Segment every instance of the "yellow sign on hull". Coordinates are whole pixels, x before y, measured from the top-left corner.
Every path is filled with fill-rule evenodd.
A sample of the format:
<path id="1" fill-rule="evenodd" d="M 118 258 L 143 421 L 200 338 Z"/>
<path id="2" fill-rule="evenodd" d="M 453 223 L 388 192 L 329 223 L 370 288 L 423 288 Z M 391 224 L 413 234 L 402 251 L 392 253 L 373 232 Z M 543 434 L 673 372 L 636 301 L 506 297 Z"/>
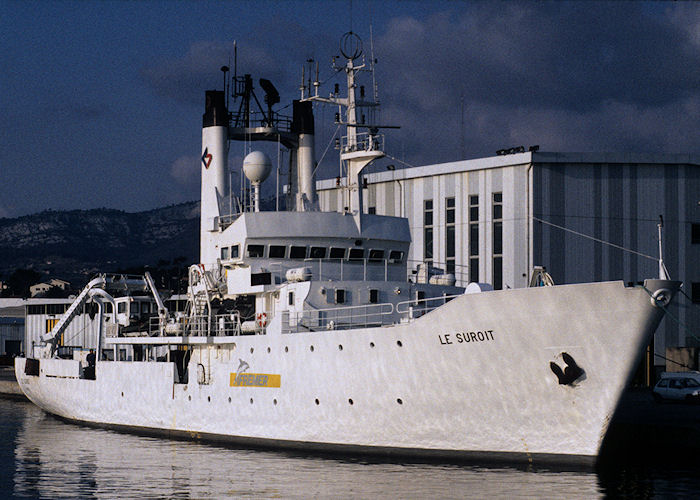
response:
<path id="1" fill-rule="evenodd" d="M 230 387 L 260 387 L 279 388 L 281 385 L 281 374 L 267 374 L 245 373 L 230 373 Z"/>

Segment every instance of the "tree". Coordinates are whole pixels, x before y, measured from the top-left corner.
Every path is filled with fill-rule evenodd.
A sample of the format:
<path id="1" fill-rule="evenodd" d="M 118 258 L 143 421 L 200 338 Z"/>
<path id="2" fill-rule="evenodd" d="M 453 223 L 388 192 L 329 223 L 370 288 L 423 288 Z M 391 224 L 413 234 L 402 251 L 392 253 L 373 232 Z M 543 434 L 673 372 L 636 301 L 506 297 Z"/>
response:
<path id="1" fill-rule="evenodd" d="M 36 271 L 28 269 L 17 269 L 10 276 L 7 283 L 10 296 L 26 298 L 30 296 L 30 286 L 37 283 L 41 280 L 42 275 Z"/>

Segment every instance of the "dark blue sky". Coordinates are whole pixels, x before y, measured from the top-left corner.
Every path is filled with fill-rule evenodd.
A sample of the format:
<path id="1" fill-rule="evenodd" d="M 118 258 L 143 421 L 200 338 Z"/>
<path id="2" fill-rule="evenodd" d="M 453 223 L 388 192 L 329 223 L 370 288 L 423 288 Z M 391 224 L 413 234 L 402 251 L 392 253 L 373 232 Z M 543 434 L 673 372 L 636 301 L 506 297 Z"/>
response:
<path id="1" fill-rule="evenodd" d="M 227 64 L 237 40 L 240 71 L 272 80 L 282 95 L 282 105 L 297 97 L 301 66 L 310 57 L 320 62 L 322 80 L 331 75 L 329 65 L 341 35 L 352 28 L 360 34 L 369 49 L 369 27 L 372 23 L 383 121 L 403 127 L 387 133 L 387 152 L 414 165 L 454 160 L 490 155 L 502 147 L 537 144 L 546 151 L 649 151 L 669 153 L 700 153 L 700 4 L 695 2 L 652 3 L 540 2 L 283 1 L 217 2 L 153 1 L 35 2 L 0 0 L 0 123 L 0 216 L 18 216 L 43 210 L 106 207 L 137 211 L 198 198 L 201 119 L 205 90 L 221 87 L 220 65 Z M 331 120 L 333 109 L 317 110 L 317 151 L 322 154 L 334 129 L 324 130 L 321 122 Z M 331 146 L 320 176 L 335 176 L 337 161 Z M 230 166 L 237 168 L 244 150 L 234 144 Z M 464 128 L 459 118 L 463 96 Z"/>

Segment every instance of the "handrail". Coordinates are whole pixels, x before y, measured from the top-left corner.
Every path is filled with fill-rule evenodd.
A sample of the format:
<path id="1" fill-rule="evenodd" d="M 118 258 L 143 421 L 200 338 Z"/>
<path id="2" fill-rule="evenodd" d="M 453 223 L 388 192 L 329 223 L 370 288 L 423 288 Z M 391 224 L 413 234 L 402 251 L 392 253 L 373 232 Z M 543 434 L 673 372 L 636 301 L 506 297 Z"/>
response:
<path id="1" fill-rule="evenodd" d="M 210 321 L 209 315 L 191 315 L 172 318 L 175 321 L 168 321 L 163 327 L 157 316 L 149 317 L 149 336 L 156 336 L 180 335 L 197 336 L 237 336 L 241 334 L 241 327 L 240 316 L 236 313 L 226 313 L 213 316 Z"/>
<path id="2" fill-rule="evenodd" d="M 457 295 L 443 295 L 435 297 L 431 297 L 420 299 L 416 299 L 398 302 L 396 305 L 396 311 L 400 314 L 410 313 L 412 307 L 415 312 L 416 308 L 424 314 L 431 311 L 455 298 L 464 295 L 462 294 Z M 428 302 L 441 301 L 441 303 L 434 306 L 427 306 Z M 402 306 L 408 306 L 404 311 Z M 422 304 L 425 307 L 421 307 Z"/>
<path id="3" fill-rule="evenodd" d="M 316 309 L 311 309 L 295 312 L 284 311 L 286 325 L 283 324 L 282 333 L 295 333 L 300 331 L 308 331 L 331 330 L 385 325 L 391 322 L 386 320 L 394 314 L 395 310 L 393 303 L 381 303 L 356 306 Z"/>

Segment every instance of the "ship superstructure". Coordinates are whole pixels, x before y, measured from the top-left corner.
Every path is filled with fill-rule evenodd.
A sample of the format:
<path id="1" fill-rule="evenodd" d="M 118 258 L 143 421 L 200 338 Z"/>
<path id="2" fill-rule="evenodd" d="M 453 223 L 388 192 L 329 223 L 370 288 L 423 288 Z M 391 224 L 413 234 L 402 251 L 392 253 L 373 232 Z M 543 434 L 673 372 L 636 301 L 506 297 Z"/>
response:
<path id="1" fill-rule="evenodd" d="M 24 393 L 41 408 L 67 419 L 125 429 L 133 428 L 257 445 L 358 452 L 451 457 L 469 454 L 532 460 L 592 460 L 598 454 L 611 417 L 624 387 L 679 284 L 668 280 L 647 280 L 644 287 L 631 288 L 616 282 L 493 291 L 487 283 L 472 283 L 466 288 L 454 287 L 454 276 L 421 264 L 413 273 L 406 262 L 411 236 L 406 219 L 363 213 L 361 173 L 368 164 L 384 155 L 380 125 L 358 117 L 358 108 L 377 106 L 357 93 L 357 73 L 364 68 L 358 39 L 348 34 L 344 51 L 347 96 L 341 98 L 338 88 L 327 98 L 305 86 L 289 121 L 274 114 L 272 107 L 280 98 L 270 81 L 261 80 L 268 106 L 256 123 L 249 108 L 255 99 L 250 75 L 232 77 L 231 90 L 241 101 L 238 113 L 230 113 L 226 91 L 207 91 L 202 135 L 200 263 L 190 268 L 186 310 L 171 313 L 148 275 L 142 278 L 99 276 L 90 282 L 31 359 L 17 359 L 16 374 Z M 55 358 L 61 331 L 83 303 L 114 304 L 112 290 L 125 285 L 149 290 L 156 305 L 148 325 L 135 331 L 99 307 L 101 331 L 91 357 Z M 268 158 L 257 150 L 246 156 L 242 167 L 254 190 L 248 203 L 232 197 L 227 164 L 230 140 L 274 140 L 291 149 L 292 179 L 286 211 L 262 211 L 259 190 L 272 169 Z M 341 107 L 337 121 L 347 127 L 347 135 L 339 141 L 347 204 L 342 212 L 318 212 L 314 189 L 314 101 Z"/>

